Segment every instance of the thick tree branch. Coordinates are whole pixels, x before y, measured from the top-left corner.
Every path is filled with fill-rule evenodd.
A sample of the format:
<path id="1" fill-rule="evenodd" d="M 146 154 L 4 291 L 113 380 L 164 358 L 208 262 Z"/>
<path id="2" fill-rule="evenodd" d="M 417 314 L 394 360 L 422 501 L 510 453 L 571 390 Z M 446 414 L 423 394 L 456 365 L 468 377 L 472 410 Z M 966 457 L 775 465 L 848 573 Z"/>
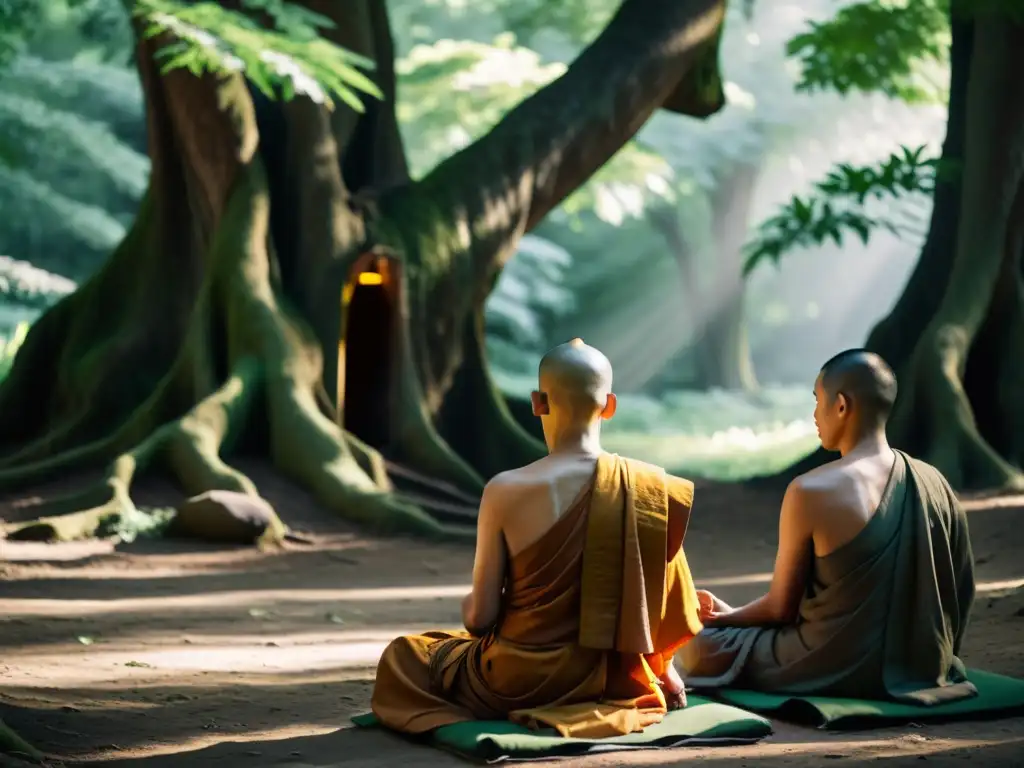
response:
<path id="1" fill-rule="evenodd" d="M 696 65 L 717 37 L 725 15 L 725 0 L 626 0 L 604 31 L 559 78 L 514 108 L 489 134 L 445 161 L 410 189 L 399 191 L 393 205 L 409 204 L 406 194 L 418 198 L 410 203 L 440 209 L 441 219 L 456 223 L 456 238 L 462 247 L 472 250 L 478 284 L 486 285 L 517 237 L 530 229 L 614 155 L 687 78 L 709 74 Z"/>

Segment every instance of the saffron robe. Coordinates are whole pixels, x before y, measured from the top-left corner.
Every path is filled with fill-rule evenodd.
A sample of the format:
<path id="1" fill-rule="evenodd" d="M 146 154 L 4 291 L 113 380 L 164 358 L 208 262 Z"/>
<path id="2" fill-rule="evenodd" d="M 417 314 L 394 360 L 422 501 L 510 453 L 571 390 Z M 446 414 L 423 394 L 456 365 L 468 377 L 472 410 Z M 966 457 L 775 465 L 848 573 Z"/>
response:
<path id="1" fill-rule="evenodd" d="M 658 681 L 677 650 L 701 630 L 696 593 L 681 543 L 693 498 L 693 485 L 652 466 L 612 454 L 600 455 L 593 480 L 547 534 L 509 560 L 501 614 L 494 630 L 479 638 L 464 632 L 435 631 L 396 639 L 386 649 L 379 662 L 371 707 L 383 725 L 412 735 L 450 724 L 477 719 L 508 719 L 531 728 L 552 727 L 565 737 L 601 738 L 635 732 L 662 720 L 667 703 Z M 669 541 L 670 496 L 673 513 L 685 516 L 674 541 Z"/>
<path id="2" fill-rule="evenodd" d="M 775 627 L 707 627 L 679 656 L 687 686 L 692 688 L 743 687 L 768 692 L 896 701 L 927 706 L 977 695 L 974 685 L 968 681 L 959 654 L 975 592 L 974 563 L 965 513 L 942 474 L 932 467 L 899 451 L 876 514 L 853 540 L 828 555 L 813 558 L 810 582 L 794 625 Z"/>

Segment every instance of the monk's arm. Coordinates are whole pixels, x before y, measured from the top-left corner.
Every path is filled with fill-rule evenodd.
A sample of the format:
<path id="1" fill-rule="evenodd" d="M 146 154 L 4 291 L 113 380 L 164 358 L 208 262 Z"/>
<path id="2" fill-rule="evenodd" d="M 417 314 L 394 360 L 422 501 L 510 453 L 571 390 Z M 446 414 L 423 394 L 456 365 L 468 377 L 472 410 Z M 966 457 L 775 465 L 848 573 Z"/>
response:
<path id="1" fill-rule="evenodd" d="M 507 559 L 501 515 L 500 490 L 493 481 L 484 488 L 478 515 L 476 552 L 474 561 L 472 591 L 465 598 L 462 605 L 462 618 L 467 631 L 476 636 L 485 634 L 492 629 L 499 616 Z"/>
<path id="2" fill-rule="evenodd" d="M 806 590 L 806 581 L 813 549 L 813 531 L 810 524 L 806 494 L 797 480 L 787 488 L 782 504 L 779 527 L 779 546 L 770 588 L 767 594 L 744 606 L 714 616 L 705 622 L 708 626 L 760 626 L 792 623 L 797 617 L 800 602 Z"/>

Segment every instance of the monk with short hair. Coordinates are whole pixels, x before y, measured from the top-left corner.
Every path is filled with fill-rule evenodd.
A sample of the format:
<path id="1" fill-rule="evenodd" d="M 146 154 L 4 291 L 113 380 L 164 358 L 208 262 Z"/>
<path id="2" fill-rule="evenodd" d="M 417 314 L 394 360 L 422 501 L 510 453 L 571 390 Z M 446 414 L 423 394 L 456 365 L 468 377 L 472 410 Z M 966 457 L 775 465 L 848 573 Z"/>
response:
<path id="1" fill-rule="evenodd" d="M 815 420 L 823 448 L 841 453 L 841 458 L 796 478 L 787 488 L 780 513 L 778 554 L 768 594 L 736 610 L 709 593 L 701 592 L 702 618 L 707 628 L 680 654 L 687 685 L 698 689 L 731 686 L 781 693 L 899 701 L 929 705 L 977 695 L 958 656 L 974 597 L 974 563 L 965 513 L 944 477 L 933 467 L 889 447 L 884 430 L 896 398 L 897 384 L 893 372 L 879 356 L 857 348 L 837 355 L 823 366 L 815 384 Z"/>
<path id="2" fill-rule="evenodd" d="M 693 483 L 668 475 L 660 468 L 603 452 L 600 443 L 600 423 L 615 414 L 611 364 L 602 353 L 577 339 L 551 350 L 540 362 L 538 390 L 532 394 L 533 412 L 541 418 L 549 455 L 525 467 L 500 474 L 487 483 L 480 505 L 472 590 L 461 605 L 466 632 L 435 632 L 399 638 L 388 646 L 379 662 L 371 708 L 385 726 L 414 735 L 460 721 L 506 718 L 529 727 L 551 727 L 565 736 L 599 738 L 634 732 L 660 721 L 668 709 L 686 705 L 682 681 L 672 665 L 673 654 L 700 630 L 698 601 L 682 546 L 692 504 Z"/>

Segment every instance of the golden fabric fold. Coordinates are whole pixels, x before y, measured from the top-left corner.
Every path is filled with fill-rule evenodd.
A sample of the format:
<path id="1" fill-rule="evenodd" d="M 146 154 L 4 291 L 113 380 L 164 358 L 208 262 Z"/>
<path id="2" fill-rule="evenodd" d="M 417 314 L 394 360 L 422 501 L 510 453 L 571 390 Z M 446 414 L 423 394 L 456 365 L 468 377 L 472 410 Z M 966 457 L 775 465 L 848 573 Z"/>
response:
<path id="1" fill-rule="evenodd" d="M 508 719 L 531 727 L 550 726 L 565 736 L 600 738 L 636 731 L 662 720 L 667 706 L 658 682 L 676 650 L 700 631 L 695 590 L 682 548 L 671 551 L 669 513 L 682 515 L 682 533 L 692 500 L 692 484 L 669 478 L 658 468 L 606 454 L 599 459 L 593 483 L 544 537 L 511 559 L 501 621 L 496 629 L 482 638 L 462 632 L 435 632 L 399 638 L 389 645 L 380 660 L 372 701 L 373 710 L 385 726 L 409 733 L 422 733 L 447 724 L 474 719 Z"/>
<path id="2" fill-rule="evenodd" d="M 668 545 L 669 498 L 665 472 L 662 468 L 610 454 L 599 457 L 596 473 L 594 498 L 591 504 L 581 584 L 581 618 L 579 643 L 582 647 L 631 653 L 649 654 L 655 652 L 655 643 L 665 606 L 665 587 Z"/>

